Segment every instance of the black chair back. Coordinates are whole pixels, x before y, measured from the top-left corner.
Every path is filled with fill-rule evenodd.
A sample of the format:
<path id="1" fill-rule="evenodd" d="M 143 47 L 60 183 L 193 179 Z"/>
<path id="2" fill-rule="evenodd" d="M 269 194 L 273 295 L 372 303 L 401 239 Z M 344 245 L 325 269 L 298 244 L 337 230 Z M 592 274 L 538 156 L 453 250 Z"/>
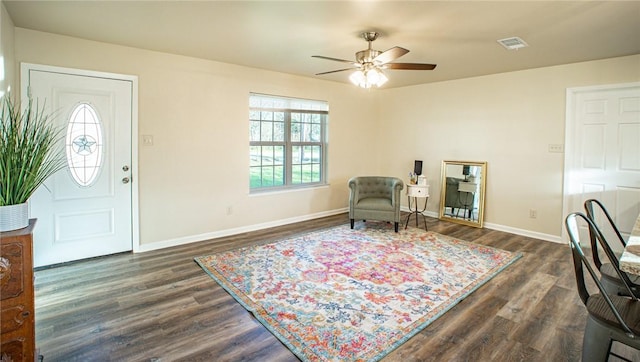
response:
<path id="1" fill-rule="evenodd" d="M 600 282 L 598 276 L 586 258 L 581 246 L 577 219 L 582 219 L 588 226 L 590 230 L 590 235 L 593 234 L 607 256 L 609 260 L 614 267 L 618 275 L 625 285 L 630 297 L 635 300 L 639 300 L 635 296 L 631 289 L 632 284 L 626 273 L 620 270 L 619 266 L 619 262 L 615 255 L 609 246 L 604 236 L 598 227 L 585 215 L 579 212 L 575 212 L 568 215 L 564 222 L 569 235 L 572 252 L 574 256 L 574 267 L 578 281 L 578 291 L 585 305 L 589 294 L 585 285 L 582 264 L 586 267 L 598 287 L 603 295 L 608 295 Z"/>
<path id="2" fill-rule="evenodd" d="M 593 199 L 589 199 L 584 202 L 584 208 L 585 208 L 587 217 L 596 225 L 598 225 L 597 216 L 599 211 L 607 219 L 609 226 L 613 231 L 620 242 L 623 248 L 627 245 L 614 221 L 605 207 L 599 200 Z M 597 268 L 600 269 L 602 265 L 599 255 L 596 251 L 597 251 L 598 246 L 595 234 L 590 232 L 591 247 L 593 251 L 593 256 L 594 262 Z M 601 224 L 599 227 L 602 233 L 603 229 Z"/>
<path id="3" fill-rule="evenodd" d="M 578 293 L 588 312 L 588 316 L 583 338 L 582 355 L 582 362 L 602 362 L 608 360 L 609 355 L 619 356 L 611 351 L 612 341 L 617 341 L 640 350 L 640 303 L 631 291 L 629 285 L 625 284 L 631 298 L 613 294 L 608 294 L 596 271 L 582 249 L 578 225 L 580 220 L 586 223 L 597 241 L 607 253 L 607 257 L 615 259 L 602 234 L 593 221 L 582 213 L 576 212 L 568 215 L 565 220 L 565 224 L 570 240 L 570 244 L 577 285 Z M 599 291 L 599 293 L 590 294 L 584 274 L 589 274 Z"/>

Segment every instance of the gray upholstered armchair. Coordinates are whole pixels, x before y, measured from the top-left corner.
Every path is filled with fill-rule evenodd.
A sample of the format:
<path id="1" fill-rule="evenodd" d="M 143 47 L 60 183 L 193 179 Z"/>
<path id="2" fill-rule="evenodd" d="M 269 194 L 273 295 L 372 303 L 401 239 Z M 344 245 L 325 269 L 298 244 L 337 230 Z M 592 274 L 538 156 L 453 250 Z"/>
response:
<path id="1" fill-rule="evenodd" d="M 369 219 L 394 222 L 395 231 L 398 232 L 398 227 L 400 220 L 400 193 L 404 186 L 403 182 L 400 178 L 377 176 L 362 176 L 351 178 L 348 183 L 350 189 L 349 216 L 352 230 L 354 227 L 355 218 L 365 220 Z"/>

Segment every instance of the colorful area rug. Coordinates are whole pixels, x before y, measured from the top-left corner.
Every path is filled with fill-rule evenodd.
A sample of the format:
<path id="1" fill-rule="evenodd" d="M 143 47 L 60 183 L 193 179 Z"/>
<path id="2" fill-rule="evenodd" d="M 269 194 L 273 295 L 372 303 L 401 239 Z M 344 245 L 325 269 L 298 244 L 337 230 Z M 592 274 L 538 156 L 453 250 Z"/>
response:
<path id="1" fill-rule="evenodd" d="M 392 228 L 380 227 L 367 223 L 366 227 L 352 230 L 346 225 L 294 237 L 271 244 L 249 247 L 195 258 L 197 263 L 294 353 L 304 361 L 377 361 L 409 339 L 517 259 L 521 255 L 464 241 L 432 232 L 411 228 L 395 233 Z"/>

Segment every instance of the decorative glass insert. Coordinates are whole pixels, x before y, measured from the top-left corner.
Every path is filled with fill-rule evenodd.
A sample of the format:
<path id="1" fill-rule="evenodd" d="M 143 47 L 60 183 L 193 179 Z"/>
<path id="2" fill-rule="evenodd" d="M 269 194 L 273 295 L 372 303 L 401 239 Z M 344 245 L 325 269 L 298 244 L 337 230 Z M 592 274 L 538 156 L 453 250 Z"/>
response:
<path id="1" fill-rule="evenodd" d="M 101 168 L 103 161 L 103 146 L 104 142 L 102 132 L 102 125 L 94 108 L 89 104 L 85 103 L 81 103 L 74 108 L 69 119 L 67 128 L 65 145 L 68 167 L 72 177 L 77 184 L 83 187 L 91 186 L 96 180 Z"/>

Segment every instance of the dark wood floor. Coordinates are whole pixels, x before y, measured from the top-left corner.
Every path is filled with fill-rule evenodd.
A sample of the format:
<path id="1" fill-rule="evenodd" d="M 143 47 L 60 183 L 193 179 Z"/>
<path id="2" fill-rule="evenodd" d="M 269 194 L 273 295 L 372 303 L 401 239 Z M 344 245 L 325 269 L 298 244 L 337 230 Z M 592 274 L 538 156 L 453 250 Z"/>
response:
<path id="1" fill-rule="evenodd" d="M 346 213 L 326 218 L 140 254 L 120 254 L 36 271 L 36 342 L 46 362 L 61 361 L 294 361 L 299 360 L 195 263 L 193 257 L 249 245 L 269 242 L 294 234 L 349 222 Z M 568 246 L 486 229 L 479 229 L 427 218 L 429 230 L 504 249 L 523 253 L 523 257 L 382 360 L 385 361 L 579 361 L 587 311 L 577 296 Z M 616 344 L 615 351 L 633 360 L 640 360 L 638 351 Z"/>

